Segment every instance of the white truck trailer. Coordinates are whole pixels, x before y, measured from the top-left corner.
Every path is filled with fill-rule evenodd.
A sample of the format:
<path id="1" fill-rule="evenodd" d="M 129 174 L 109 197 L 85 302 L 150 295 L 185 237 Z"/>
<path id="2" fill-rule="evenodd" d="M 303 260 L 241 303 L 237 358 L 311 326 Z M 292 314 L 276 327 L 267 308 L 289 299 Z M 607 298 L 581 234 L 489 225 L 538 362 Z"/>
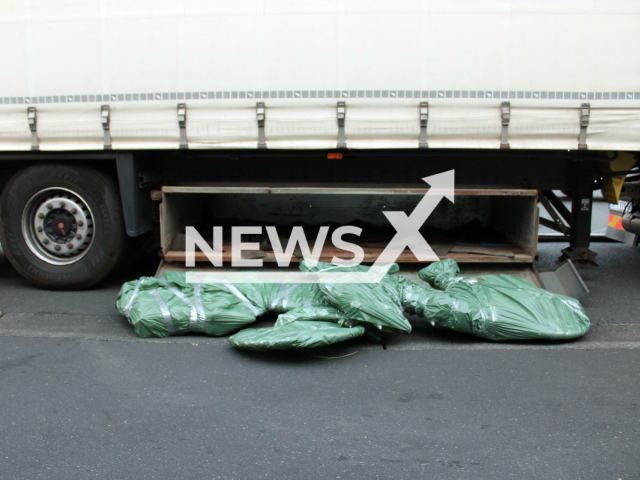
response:
<path id="1" fill-rule="evenodd" d="M 640 145 L 640 3 L 631 0 L 474 2 L 443 0 L 243 0 L 11 1 L 0 4 L 0 100 L 1 242 L 10 261 L 21 274 L 38 285 L 50 288 L 85 288 L 103 279 L 122 263 L 130 237 L 154 234 L 168 262 L 185 258 L 179 243 L 185 224 L 210 225 L 213 220 L 294 224 L 357 221 L 382 227 L 381 208 L 408 209 L 427 188 L 420 178 L 454 168 L 460 201 L 433 216 L 433 231 L 461 232 L 475 219 L 507 235 L 505 251 L 442 251 L 462 261 L 532 262 L 536 252 L 538 195 L 554 213 L 555 226 L 570 237 L 564 256 L 584 265 L 595 261 L 589 245 L 592 188 L 602 177 L 600 166 L 616 157 L 625 157 L 630 170 Z M 557 189 L 570 190 L 573 197 L 571 212 L 550 192 Z M 375 257 L 377 245 L 370 241 L 367 260 Z M 499 244 L 487 242 L 477 248 L 500 248 Z"/>

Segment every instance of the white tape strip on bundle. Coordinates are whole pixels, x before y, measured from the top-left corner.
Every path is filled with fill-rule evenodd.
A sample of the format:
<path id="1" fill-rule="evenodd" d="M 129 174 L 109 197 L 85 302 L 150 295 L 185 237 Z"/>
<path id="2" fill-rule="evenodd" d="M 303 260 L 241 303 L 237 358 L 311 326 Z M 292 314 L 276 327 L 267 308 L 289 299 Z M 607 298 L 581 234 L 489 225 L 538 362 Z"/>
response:
<path id="1" fill-rule="evenodd" d="M 170 335 L 174 335 L 176 333 L 175 328 L 173 324 L 171 314 L 169 309 L 167 305 L 163 299 L 162 299 L 157 290 L 151 290 L 149 293 L 155 298 L 157 302 L 163 316 L 168 331 Z"/>
<path id="2" fill-rule="evenodd" d="M 198 316 L 201 322 L 203 333 L 205 330 L 205 319 L 206 321 L 205 314 L 201 294 L 201 284 L 198 283 L 193 286 L 195 304 Z"/>
<path id="3" fill-rule="evenodd" d="M 134 300 L 138 294 L 140 287 L 144 281 L 144 279 L 140 279 L 137 283 L 135 288 L 127 304 L 124 308 L 124 313 L 127 317 L 130 311 Z"/>
<path id="4" fill-rule="evenodd" d="M 224 281 L 223 283 L 227 289 L 245 304 L 256 316 L 260 314 L 259 309 L 254 306 L 236 287 L 227 281 Z"/>
<path id="5" fill-rule="evenodd" d="M 177 297 L 185 303 L 190 309 L 190 320 L 189 324 L 188 331 L 191 332 L 195 331 L 197 325 L 197 321 L 198 317 L 196 308 L 186 296 L 181 291 L 174 287 L 170 286 L 165 278 L 158 277 L 158 280 L 166 287 Z"/>
<path id="6" fill-rule="evenodd" d="M 275 309 L 281 299 L 284 299 L 282 305 L 282 309 L 286 311 L 287 307 L 287 303 L 290 293 L 298 287 L 298 284 L 294 284 L 288 288 L 285 288 L 285 284 L 279 282 L 280 289 L 280 293 L 273 301 L 269 307 L 270 311 L 276 310 Z"/>

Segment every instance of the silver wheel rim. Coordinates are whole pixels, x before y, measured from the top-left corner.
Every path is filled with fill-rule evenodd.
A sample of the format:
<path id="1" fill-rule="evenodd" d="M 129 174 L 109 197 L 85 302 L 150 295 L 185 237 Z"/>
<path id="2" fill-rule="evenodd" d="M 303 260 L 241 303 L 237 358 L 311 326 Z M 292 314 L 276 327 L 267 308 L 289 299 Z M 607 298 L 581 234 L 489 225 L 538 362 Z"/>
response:
<path id="1" fill-rule="evenodd" d="M 87 254 L 93 242 L 94 236 L 94 217 L 86 201 L 76 193 L 65 188 L 55 187 L 41 190 L 31 197 L 24 208 L 22 216 L 22 230 L 23 236 L 31 252 L 44 262 L 54 265 L 69 265 L 77 262 Z"/>

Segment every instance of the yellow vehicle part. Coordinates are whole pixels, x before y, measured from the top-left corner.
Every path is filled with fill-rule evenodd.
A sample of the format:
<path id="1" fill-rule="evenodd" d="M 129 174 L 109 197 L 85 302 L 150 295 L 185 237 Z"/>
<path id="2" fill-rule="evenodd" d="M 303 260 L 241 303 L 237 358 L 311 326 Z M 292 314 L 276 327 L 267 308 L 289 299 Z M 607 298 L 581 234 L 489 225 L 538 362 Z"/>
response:
<path id="1" fill-rule="evenodd" d="M 618 156 L 610 162 L 605 162 L 601 164 L 601 171 L 606 174 L 627 171 L 631 169 L 637 161 L 635 155 L 627 152 L 620 152 Z M 603 190 L 604 195 L 607 202 L 615 204 L 619 203 L 620 193 L 626 177 L 626 173 L 619 175 L 607 175 L 604 177 Z"/>

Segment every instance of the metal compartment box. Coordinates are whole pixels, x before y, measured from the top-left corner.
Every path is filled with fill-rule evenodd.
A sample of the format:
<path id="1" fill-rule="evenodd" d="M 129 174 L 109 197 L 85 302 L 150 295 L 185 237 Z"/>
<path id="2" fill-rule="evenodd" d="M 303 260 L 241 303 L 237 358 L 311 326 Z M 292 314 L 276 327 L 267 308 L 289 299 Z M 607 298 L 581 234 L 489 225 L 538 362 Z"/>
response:
<path id="1" fill-rule="evenodd" d="M 364 263 L 373 263 L 395 232 L 381 212 L 403 210 L 409 215 L 428 189 L 424 187 L 398 187 L 327 185 L 250 185 L 219 184 L 203 186 L 165 186 L 162 190 L 161 219 L 161 244 L 164 261 L 184 266 L 186 256 L 184 231 L 186 226 L 194 226 L 205 239 L 214 225 L 223 225 L 225 229 L 223 257 L 225 263 L 232 261 L 228 227 L 235 225 L 274 225 L 285 229 L 293 225 L 305 225 L 312 231 L 320 225 L 338 226 L 354 224 L 363 228 L 363 235 L 358 238 L 351 237 L 348 241 L 360 244 L 365 252 Z M 440 258 L 452 258 L 461 263 L 532 263 L 536 256 L 538 237 L 537 189 L 492 189 L 456 188 L 454 204 L 443 198 L 420 231 Z M 330 261 L 336 253 L 342 258 L 350 258 L 351 254 L 338 249 L 327 238 L 320 261 Z M 470 225 L 493 232 L 500 241 L 486 242 L 470 236 Z M 416 263 L 417 259 L 408 248 L 396 260 L 401 263 Z M 261 257 L 264 262 L 276 262 L 273 252 L 264 248 Z M 196 262 L 209 262 L 204 254 L 196 250 Z M 316 233 L 309 233 L 307 237 L 311 245 Z M 300 257 L 292 255 L 292 262 L 298 262 Z M 286 237 L 281 244 L 286 245 Z"/>

